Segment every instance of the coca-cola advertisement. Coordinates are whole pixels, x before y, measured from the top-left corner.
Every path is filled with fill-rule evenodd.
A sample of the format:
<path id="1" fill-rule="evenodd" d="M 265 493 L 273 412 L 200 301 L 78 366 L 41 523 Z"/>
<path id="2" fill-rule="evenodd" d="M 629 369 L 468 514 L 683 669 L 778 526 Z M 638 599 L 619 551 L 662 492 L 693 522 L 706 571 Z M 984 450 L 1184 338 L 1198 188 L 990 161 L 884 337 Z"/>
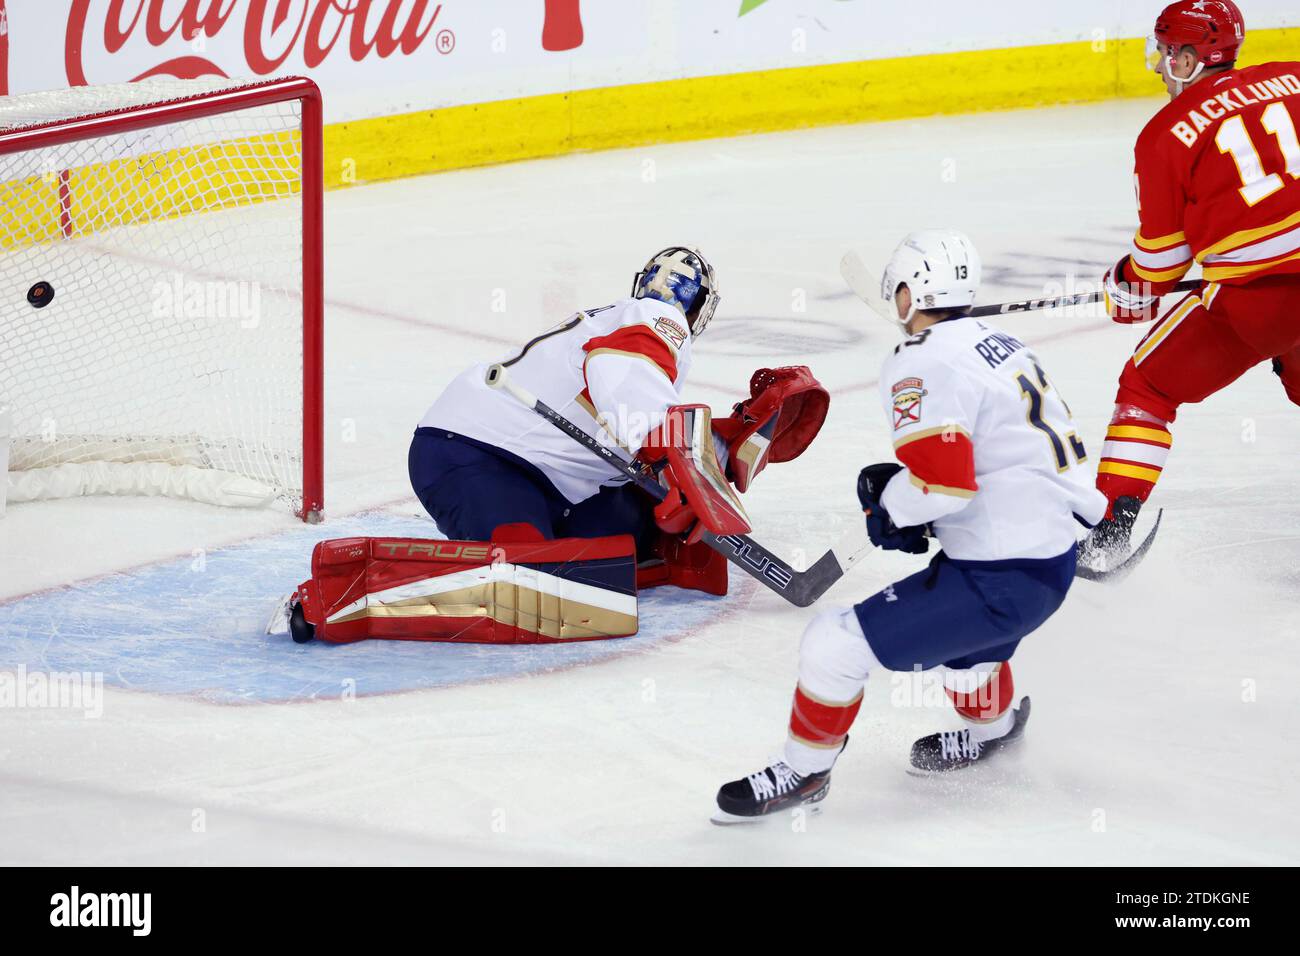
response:
<path id="1" fill-rule="evenodd" d="M 581 0 L 532 0 L 489 5 L 468 0 L 45 0 L 5 0 L 0 3 L 0 94 L 165 77 L 265 77 L 285 73 L 308 74 L 325 89 L 330 119 L 338 120 L 564 89 L 571 79 L 570 61 L 592 50 Z M 647 33 L 610 28 L 610 6 L 604 5 L 605 56 L 621 57 L 645 47 Z M 613 17 L 623 25 L 644 26 L 644 4 L 633 2 Z"/>

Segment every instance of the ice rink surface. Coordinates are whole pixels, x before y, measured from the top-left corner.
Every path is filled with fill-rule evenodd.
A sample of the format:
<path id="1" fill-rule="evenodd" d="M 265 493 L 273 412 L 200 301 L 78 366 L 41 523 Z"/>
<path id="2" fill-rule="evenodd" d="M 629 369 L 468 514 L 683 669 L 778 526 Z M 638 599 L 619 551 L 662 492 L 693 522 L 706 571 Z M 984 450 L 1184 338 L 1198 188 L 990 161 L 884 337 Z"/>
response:
<path id="1" fill-rule="evenodd" d="M 757 538 L 814 557 L 859 521 L 852 486 L 859 466 L 890 457 L 889 433 L 875 393 L 876 372 L 898 335 L 849 295 L 837 273 L 842 252 L 855 245 L 879 264 L 907 230 L 947 224 L 968 232 L 984 255 L 986 302 L 1092 286 L 1133 234 L 1132 141 L 1157 101 L 819 129 L 568 157 L 373 185 L 327 195 L 327 524 L 306 530 L 280 511 L 243 512 L 154 499 L 85 500 L 13 506 L 0 524 L 0 669 L 102 670 L 107 685 L 100 716 L 60 709 L 0 709 L 0 862 L 947 864 L 1294 864 L 1300 861 L 1297 671 L 1300 660 L 1300 506 L 1294 492 L 1300 452 L 1300 414 L 1265 367 L 1179 417 L 1172 459 L 1153 501 L 1167 509 L 1160 538 L 1141 570 L 1116 587 L 1079 583 L 1061 612 L 1019 649 L 1016 687 L 1035 701 L 1024 743 L 956 780 L 915 779 L 904 772 L 912 739 L 956 724 L 950 710 L 884 674 L 873 679 L 822 815 L 722 830 L 707 823 L 718 785 L 761 766 L 783 741 L 801 631 L 810 616 L 733 573 L 731 595 L 719 601 L 666 590 L 647 594 L 638 638 L 553 650 L 376 643 L 334 648 L 259 636 L 274 593 L 305 578 L 311 541 L 347 533 L 433 533 L 408 488 L 404 460 L 411 430 L 441 386 L 469 362 L 504 354 L 573 311 L 625 296 L 635 270 L 662 245 L 698 243 L 718 268 L 723 301 L 697 348 L 688 396 L 727 409 L 759 365 L 808 364 L 833 393 L 827 427 L 803 459 L 767 469 L 745 498 Z M 1096 312 L 1021 316 L 1001 324 L 1033 346 L 1073 409 L 1095 463 L 1120 368 L 1143 330 L 1116 326 Z M 872 554 L 822 601 L 852 604 L 922 563 L 893 554 Z"/>

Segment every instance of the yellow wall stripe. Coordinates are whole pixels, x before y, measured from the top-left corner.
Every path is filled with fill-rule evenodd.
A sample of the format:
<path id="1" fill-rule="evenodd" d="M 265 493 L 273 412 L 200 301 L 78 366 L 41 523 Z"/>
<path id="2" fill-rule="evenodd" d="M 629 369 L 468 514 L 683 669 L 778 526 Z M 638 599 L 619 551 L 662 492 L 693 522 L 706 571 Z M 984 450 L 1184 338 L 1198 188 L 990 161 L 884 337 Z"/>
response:
<path id="1" fill-rule="evenodd" d="M 329 125 L 325 132 L 327 184 L 334 186 L 583 151 L 837 124 L 1163 95 L 1159 80 L 1145 68 L 1143 39 L 1119 39 L 1099 43 L 1079 42 L 927 55 L 664 81 L 513 99 Z M 1251 31 L 1242 64 L 1300 59 L 1300 27 Z"/>
<path id="2" fill-rule="evenodd" d="M 326 185 L 330 187 L 581 151 L 835 124 L 1156 95 L 1160 83 L 1143 66 L 1143 40 L 1117 40 L 1103 44 L 1071 43 L 941 54 L 664 81 L 507 100 L 328 125 L 324 132 Z M 178 150 L 163 157 L 202 174 L 161 190 L 144 188 L 148 207 L 137 217 L 138 221 L 198 211 L 201 200 L 242 188 L 272 153 L 293 154 L 289 133 L 282 137 L 256 137 L 237 143 L 236 159 L 212 165 L 209 148 Z M 59 233 L 58 183 L 27 180 L 1 184 L 0 247 L 51 240 Z M 93 214 L 107 220 L 122 214 L 126 196 L 140 194 L 145 176 L 137 162 L 107 164 L 78 173 L 70 183 L 73 234 L 92 227 Z M 1252 31 L 1243 64 L 1300 58 L 1300 28 Z M 1249 272 L 1250 268 L 1205 270 L 1208 280 Z M 1182 269 L 1153 274 L 1134 268 L 1148 278 L 1182 275 Z"/>

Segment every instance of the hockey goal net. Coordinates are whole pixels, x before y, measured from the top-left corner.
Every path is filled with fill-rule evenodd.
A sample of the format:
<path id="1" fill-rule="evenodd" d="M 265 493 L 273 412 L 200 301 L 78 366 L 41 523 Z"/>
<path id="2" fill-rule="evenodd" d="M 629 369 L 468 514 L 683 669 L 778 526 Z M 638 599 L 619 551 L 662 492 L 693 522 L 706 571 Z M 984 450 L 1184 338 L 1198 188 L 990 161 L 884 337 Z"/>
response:
<path id="1" fill-rule="evenodd" d="M 0 401 L 10 420 L 9 502 L 92 494 L 161 494 L 232 506 L 283 502 L 308 521 L 322 515 L 322 346 L 321 113 L 318 89 L 306 78 L 262 82 L 163 80 L 0 97 Z"/>

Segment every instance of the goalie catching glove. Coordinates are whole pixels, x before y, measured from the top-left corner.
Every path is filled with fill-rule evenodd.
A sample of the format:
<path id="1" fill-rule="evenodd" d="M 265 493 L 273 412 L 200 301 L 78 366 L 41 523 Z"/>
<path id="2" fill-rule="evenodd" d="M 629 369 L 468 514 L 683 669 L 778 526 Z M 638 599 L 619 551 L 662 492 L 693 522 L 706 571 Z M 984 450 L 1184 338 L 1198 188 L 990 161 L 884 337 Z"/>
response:
<path id="1" fill-rule="evenodd" d="M 714 431 L 726 444 L 726 475 L 742 494 L 769 462 L 780 463 L 794 460 L 804 452 L 818 434 L 828 412 L 829 394 L 805 365 L 773 369 L 759 369 L 751 377 L 749 398 L 735 405 L 731 417 L 714 422 Z"/>

